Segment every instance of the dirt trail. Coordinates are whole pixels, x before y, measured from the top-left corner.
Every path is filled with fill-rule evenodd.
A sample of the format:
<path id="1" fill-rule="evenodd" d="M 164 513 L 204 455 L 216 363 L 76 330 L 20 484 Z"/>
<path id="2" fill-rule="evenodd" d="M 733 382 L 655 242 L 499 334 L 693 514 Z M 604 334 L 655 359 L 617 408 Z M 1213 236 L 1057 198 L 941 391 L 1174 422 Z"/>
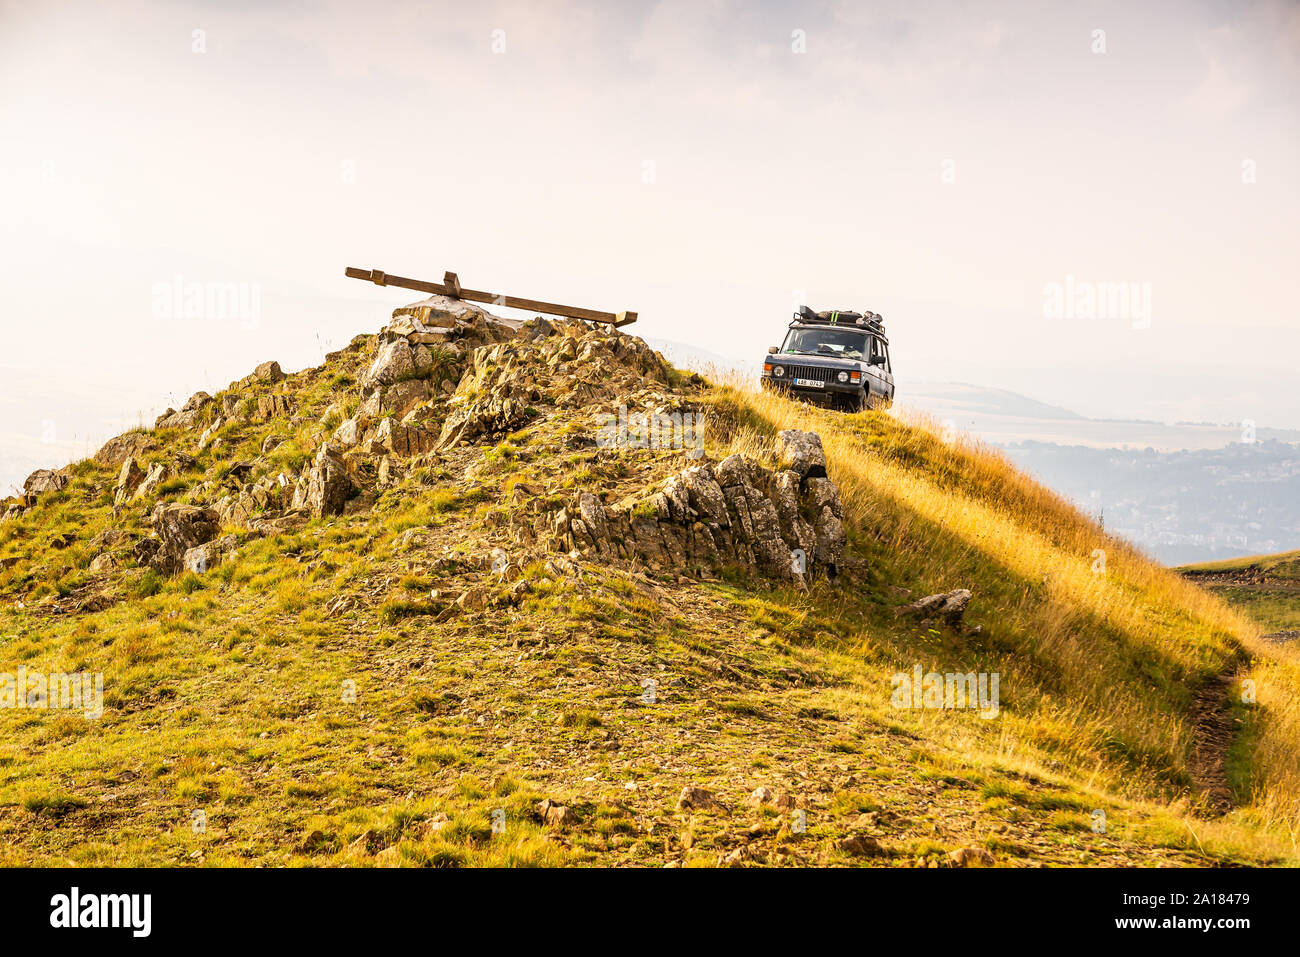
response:
<path id="1" fill-rule="evenodd" d="M 1232 672 L 1225 672 L 1204 686 L 1197 694 L 1191 713 L 1193 723 L 1194 747 L 1189 769 L 1195 786 L 1205 797 L 1208 810 L 1219 815 L 1233 809 L 1234 803 L 1226 774 L 1226 755 L 1232 743 L 1236 725 L 1227 704 L 1228 690 L 1235 676 Z"/>

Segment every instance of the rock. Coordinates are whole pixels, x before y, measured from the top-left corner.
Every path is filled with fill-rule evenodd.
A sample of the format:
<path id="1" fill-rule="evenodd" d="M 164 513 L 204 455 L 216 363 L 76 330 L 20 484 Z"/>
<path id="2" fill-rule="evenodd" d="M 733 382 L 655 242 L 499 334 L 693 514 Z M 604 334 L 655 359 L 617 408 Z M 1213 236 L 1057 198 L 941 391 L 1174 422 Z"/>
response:
<path id="1" fill-rule="evenodd" d="M 118 468 L 126 459 L 134 456 L 138 458 L 146 452 L 158 448 L 147 433 L 139 431 L 131 431 L 115 437 L 104 444 L 94 456 L 96 464 L 108 468 Z"/>
<path id="2" fill-rule="evenodd" d="M 744 846 L 734 849 L 721 856 L 719 862 L 720 866 L 731 868 L 743 867 L 746 860 L 748 860 L 752 853 L 749 847 Z"/>
<path id="3" fill-rule="evenodd" d="M 24 493 L 30 498 L 49 492 L 56 492 L 65 488 L 69 480 L 67 472 L 44 469 L 40 469 L 30 474 L 24 481 Z"/>
<path id="4" fill-rule="evenodd" d="M 844 559 L 845 534 L 839 514 L 843 511 L 837 487 L 827 476 L 801 481 L 794 469 L 773 473 L 756 461 L 733 454 L 716 465 L 694 465 L 637 495 L 607 507 L 591 492 L 580 492 L 577 501 L 555 513 L 550 525 L 555 547 L 593 554 L 603 559 L 640 562 L 654 569 L 695 572 L 708 568 L 738 565 L 774 578 L 800 581 L 819 570 L 833 576 Z M 804 512 L 817 516 L 813 525 L 804 518 Z"/>
<path id="5" fill-rule="evenodd" d="M 187 413 L 194 412 L 203 408 L 209 403 L 213 401 L 212 396 L 202 390 L 194 394 L 190 397 L 182 408 L 181 413 Z"/>
<path id="6" fill-rule="evenodd" d="M 820 437 L 817 433 L 795 430 L 785 430 L 778 433 L 776 453 L 782 468 L 791 470 L 797 473 L 801 479 L 823 477 L 827 475 L 826 460 Z"/>
<path id="7" fill-rule="evenodd" d="M 156 493 L 168 476 L 169 472 L 168 464 L 161 462 L 157 462 L 150 467 L 148 472 L 138 485 L 132 495 L 132 501 L 140 499 Z"/>
<path id="8" fill-rule="evenodd" d="M 254 375 L 263 382 L 274 383 L 281 381 L 285 376 L 278 362 L 273 360 L 259 364 L 254 371 Z"/>
<path id="9" fill-rule="evenodd" d="M 397 335 L 422 334 L 433 331 L 425 327 L 444 328 L 454 328 L 460 325 L 471 325 L 477 321 L 489 321 L 500 324 L 513 333 L 522 323 L 494 316 L 478 305 L 468 301 L 435 294 L 426 299 L 394 310 L 393 316 L 396 321 L 388 328 Z M 399 324 L 402 316 L 415 321 L 405 325 Z"/>
<path id="10" fill-rule="evenodd" d="M 376 440 L 383 448 L 397 456 L 408 457 L 421 454 L 434 448 L 436 441 L 434 434 L 423 429 L 398 423 L 392 417 L 381 420 L 376 433 Z"/>
<path id="11" fill-rule="evenodd" d="M 89 544 L 93 548 L 105 548 L 114 546 L 124 541 L 130 537 L 128 533 L 122 530 L 113 528 L 107 528 L 98 533 L 91 539 Z"/>
<path id="12" fill-rule="evenodd" d="M 544 824 L 563 829 L 570 827 L 576 822 L 576 814 L 568 807 L 557 803 L 548 798 L 541 801 L 537 806 L 538 813 Z"/>
<path id="13" fill-rule="evenodd" d="M 818 516 L 814 529 L 816 545 L 814 555 L 817 561 L 835 572 L 843 562 L 846 537 L 841 520 L 829 506 L 824 506 Z"/>
<path id="14" fill-rule="evenodd" d="M 342 513 L 347 502 L 358 490 L 349 477 L 348 470 L 341 457 L 328 445 L 322 445 L 307 472 L 301 498 L 295 493 L 295 507 L 307 507 L 314 516 L 337 515 Z"/>
<path id="15" fill-rule="evenodd" d="M 294 413 L 296 406 L 292 399 L 285 395 L 277 394 L 259 396 L 257 400 L 257 417 L 261 420 L 265 421 L 282 416 L 290 416 Z"/>
<path id="16" fill-rule="evenodd" d="M 884 847 L 874 838 L 860 834 L 853 834 L 839 841 L 836 846 L 842 851 L 853 856 L 864 857 L 878 857 L 883 856 L 887 853 Z"/>
<path id="17" fill-rule="evenodd" d="M 362 377 L 360 384 L 363 391 L 382 385 L 387 386 L 415 372 L 414 357 L 410 346 L 405 339 L 397 339 L 381 346 L 374 360 Z"/>
<path id="18" fill-rule="evenodd" d="M 749 803 L 756 807 L 773 803 L 775 798 L 775 794 L 772 789 L 766 786 L 761 786 L 749 795 Z"/>
<path id="19" fill-rule="evenodd" d="M 923 619 L 938 618 L 954 628 L 960 624 L 972 596 L 968 589 L 957 589 L 949 592 L 931 595 L 914 602 L 895 608 L 895 618 L 908 615 Z"/>
<path id="20" fill-rule="evenodd" d="M 182 555 L 181 565 L 184 571 L 203 574 L 220 565 L 222 561 L 232 556 L 236 548 L 236 539 L 232 534 L 188 549 Z"/>
<path id="21" fill-rule="evenodd" d="M 344 420 L 334 432 L 332 437 L 334 441 L 343 446 L 349 447 L 358 444 L 360 437 L 358 421 L 355 417 Z"/>
<path id="22" fill-rule="evenodd" d="M 198 393 L 186 403 L 187 407 L 179 411 L 168 409 L 156 419 L 154 425 L 155 429 L 180 429 L 185 430 L 192 429 L 203 421 L 204 417 L 203 408 L 204 403 L 198 397 L 208 395 L 204 393 Z M 196 401 L 200 402 L 197 406 L 189 407 Z"/>
<path id="23" fill-rule="evenodd" d="M 406 379 L 395 383 L 383 391 L 381 401 L 381 409 L 400 419 L 430 395 L 428 381 L 421 379 Z"/>
<path id="24" fill-rule="evenodd" d="M 378 840 L 377 836 L 373 830 L 368 829 L 347 845 L 348 852 L 352 854 L 368 854 L 372 853 Z"/>
<path id="25" fill-rule="evenodd" d="M 695 786 L 687 785 L 681 790 L 676 807 L 678 811 L 692 810 L 713 811 L 727 811 L 726 806 L 709 790 Z"/>
<path id="26" fill-rule="evenodd" d="M 224 424 L 224 419 L 219 415 L 205 430 L 201 436 L 197 447 L 201 451 L 207 448 L 215 435 L 221 428 Z"/>
<path id="27" fill-rule="evenodd" d="M 330 850 L 335 843 L 335 839 L 321 830 L 317 829 L 305 834 L 301 842 L 295 849 L 296 853 L 314 855 Z"/>
<path id="28" fill-rule="evenodd" d="M 487 606 L 488 592 L 486 588 L 477 585 L 471 587 L 456 599 L 455 604 L 464 611 L 481 611 Z"/>
<path id="29" fill-rule="evenodd" d="M 117 561 L 114 555 L 109 552 L 103 552 L 96 556 L 89 564 L 89 572 L 97 574 L 102 574 L 112 571 L 117 565 Z"/>
<path id="30" fill-rule="evenodd" d="M 210 541 L 215 538 L 219 530 L 218 516 L 214 510 L 185 504 L 161 503 L 156 506 L 151 514 L 151 520 L 158 542 L 157 551 L 148 559 L 151 566 L 172 575 L 181 569 L 183 557 L 189 549 Z"/>
<path id="31" fill-rule="evenodd" d="M 433 354 L 427 344 L 421 343 L 415 345 L 413 352 L 413 358 L 416 371 L 422 375 L 429 373 L 432 369 L 434 364 Z"/>
<path id="32" fill-rule="evenodd" d="M 157 538 L 147 538 L 136 541 L 132 548 L 132 559 L 141 567 L 151 565 L 160 552 L 161 544 Z"/>
<path id="33" fill-rule="evenodd" d="M 995 856 L 985 848 L 971 847 L 966 847 L 950 852 L 948 856 L 951 866 L 960 867 L 992 867 L 995 863 Z"/>

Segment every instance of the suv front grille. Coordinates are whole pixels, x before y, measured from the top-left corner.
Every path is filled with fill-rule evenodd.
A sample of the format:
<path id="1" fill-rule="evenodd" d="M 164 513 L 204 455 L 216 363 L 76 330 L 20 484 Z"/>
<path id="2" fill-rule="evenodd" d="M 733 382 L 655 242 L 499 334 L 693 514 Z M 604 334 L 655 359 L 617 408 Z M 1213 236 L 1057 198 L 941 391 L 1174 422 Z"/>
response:
<path id="1" fill-rule="evenodd" d="M 836 369 L 816 366 L 790 365 L 787 369 L 786 377 L 791 379 L 796 378 L 825 382 L 834 381 L 837 374 L 840 370 Z"/>

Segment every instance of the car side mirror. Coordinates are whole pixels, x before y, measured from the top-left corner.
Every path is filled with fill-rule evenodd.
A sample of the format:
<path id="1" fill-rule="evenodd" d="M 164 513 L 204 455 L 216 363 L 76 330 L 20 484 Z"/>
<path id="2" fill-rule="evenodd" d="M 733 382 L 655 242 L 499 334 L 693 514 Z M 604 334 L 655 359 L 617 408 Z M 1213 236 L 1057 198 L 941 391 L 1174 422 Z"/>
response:
<path id="1" fill-rule="evenodd" d="M 885 356 L 875 355 L 870 358 L 870 365 L 879 365 L 883 366 L 885 363 Z"/>
<path id="2" fill-rule="evenodd" d="M 768 354 L 775 354 L 779 352 L 779 347 L 775 346 L 771 346 L 767 349 Z"/>

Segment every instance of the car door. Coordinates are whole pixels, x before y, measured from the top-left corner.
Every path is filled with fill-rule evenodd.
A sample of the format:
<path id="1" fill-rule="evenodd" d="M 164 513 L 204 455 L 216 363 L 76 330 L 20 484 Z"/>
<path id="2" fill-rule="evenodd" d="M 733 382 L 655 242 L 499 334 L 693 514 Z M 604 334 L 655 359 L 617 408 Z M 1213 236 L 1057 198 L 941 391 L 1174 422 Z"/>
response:
<path id="1" fill-rule="evenodd" d="M 886 364 L 888 360 L 885 354 L 883 341 L 879 337 L 872 335 L 871 340 L 871 353 L 868 366 L 868 374 L 871 380 L 870 387 L 871 393 L 876 396 L 889 397 L 891 385 L 886 379 L 885 365 L 879 363 L 882 358 Z"/>
<path id="2" fill-rule="evenodd" d="M 894 396 L 894 380 L 888 346 L 883 340 L 877 339 L 878 344 L 885 361 L 883 365 L 877 367 L 882 373 L 882 378 L 885 384 L 885 389 L 883 393 L 888 399 L 892 400 Z"/>

